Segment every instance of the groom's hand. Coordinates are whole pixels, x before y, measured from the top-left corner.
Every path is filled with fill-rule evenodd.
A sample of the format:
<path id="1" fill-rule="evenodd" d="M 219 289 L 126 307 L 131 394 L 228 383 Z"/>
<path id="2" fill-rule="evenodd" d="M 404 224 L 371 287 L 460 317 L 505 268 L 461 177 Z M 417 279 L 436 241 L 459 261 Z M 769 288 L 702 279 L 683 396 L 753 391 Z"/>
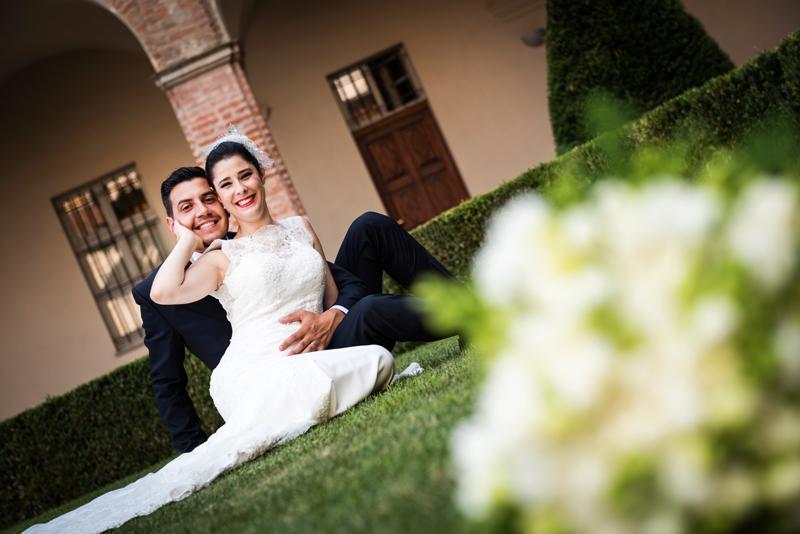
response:
<path id="1" fill-rule="evenodd" d="M 278 321 L 284 324 L 295 322 L 301 322 L 301 327 L 281 344 L 279 350 L 295 344 L 288 356 L 309 352 L 324 350 L 328 345 L 336 329 L 346 315 L 340 310 L 334 308 L 320 314 L 304 311 L 291 314 Z"/>
<path id="2" fill-rule="evenodd" d="M 177 241 L 188 240 L 192 242 L 195 249 L 202 249 L 203 245 L 202 240 L 190 229 L 183 226 L 177 221 L 171 221 L 170 230 L 176 237 Z"/>

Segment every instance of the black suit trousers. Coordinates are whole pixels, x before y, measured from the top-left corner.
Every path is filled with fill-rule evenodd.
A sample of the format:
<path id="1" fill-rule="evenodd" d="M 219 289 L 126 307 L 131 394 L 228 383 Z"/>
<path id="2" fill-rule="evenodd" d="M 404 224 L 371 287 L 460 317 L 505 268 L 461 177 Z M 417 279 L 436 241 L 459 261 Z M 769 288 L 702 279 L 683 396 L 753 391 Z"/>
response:
<path id="1" fill-rule="evenodd" d="M 418 298 L 410 295 L 398 295 L 382 294 L 382 275 L 384 271 L 408 291 L 419 276 L 426 273 L 434 273 L 458 283 L 454 276 L 405 230 L 391 218 L 377 213 L 368 212 L 356 219 L 349 228 L 335 260 L 335 264 L 356 275 L 366 286 L 366 294 L 349 311 L 334 334 L 328 348 L 336 348 L 372 344 L 377 344 L 391 350 L 397 341 L 433 341 L 453 334 L 443 335 L 429 331 L 419 311 Z"/>

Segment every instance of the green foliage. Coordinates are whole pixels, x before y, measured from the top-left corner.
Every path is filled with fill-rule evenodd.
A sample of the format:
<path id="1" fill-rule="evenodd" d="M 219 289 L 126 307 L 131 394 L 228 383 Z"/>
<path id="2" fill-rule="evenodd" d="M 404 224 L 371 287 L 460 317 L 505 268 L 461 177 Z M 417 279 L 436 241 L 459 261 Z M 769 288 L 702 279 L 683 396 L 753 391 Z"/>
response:
<path id="1" fill-rule="evenodd" d="M 119 479 L 174 454 L 170 436 L 162 423 L 153 397 L 147 358 L 143 358 L 81 386 L 62 396 L 50 398 L 43 404 L 0 423 L 0 528 L 5 528 Z M 222 423 L 208 394 L 209 370 L 194 357 L 186 359 L 185 366 L 190 377 L 189 392 L 208 431 L 214 430 Z"/>
<path id="2" fill-rule="evenodd" d="M 679 0 L 640 0 L 635 2 L 555 0 L 547 0 L 547 55 L 550 116 L 558 155 L 597 136 L 598 131 L 607 131 L 620 124 L 592 124 L 587 118 L 587 105 L 591 100 L 610 96 L 626 103 L 626 113 L 619 118 L 626 122 L 678 95 L 734 68 L 733 63 L 706 32 L 698 21 L 685 11 Z"/>

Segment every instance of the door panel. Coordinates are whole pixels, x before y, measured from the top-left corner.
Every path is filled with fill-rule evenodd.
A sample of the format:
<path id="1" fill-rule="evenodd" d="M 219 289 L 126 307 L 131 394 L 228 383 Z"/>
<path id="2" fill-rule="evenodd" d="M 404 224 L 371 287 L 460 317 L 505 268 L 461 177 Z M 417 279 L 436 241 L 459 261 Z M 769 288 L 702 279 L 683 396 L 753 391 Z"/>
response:
<path id="1" fill-rule="evenodd" d="M 392 194 L 394 194 L 401 190 L 406 188 L 413 187 L 413 179 L 410 175 L 406 174 L 399 179 L 394 180 L 387 185 L 387 191 Z"/>
<path id="2" fill-rule="evenodd" d="M 409 226 L 412 227 L 425 222 L 426 211 L 422 207 L 421 199 L 417 190 L 412 186 L 399 189 L 391 195 L 396 213 L 397 220 L 403 220 L 403 227 Z"/>
<path id="3" fill-rule="evenodd" d="M 383 180 L 387 183 L 397 179 L 408 175 L 407 167 L 398 151 L 398 148 L 392 135 L 388 135 L 383 138 L 369 145 L 371 154 L 378 167 L 379 173 Z"/>
<path id="4" fill-rule="evenodd" d="M 434 162 L 441 161 L 441 157 L 436 152 L 431 142 L 431 138 L 436 137 L 425 128 L 424 117 L 420 117 L 422 120 L 410 127 L 400 130 L 405 144 L 411 156 L 415 167 L 420 167 L 425 164 Z"/>
<path id="5" fill-rule="evenodd" d="M 440 213 L 459 203 L 460 199 L 454 195 L 449 183 L 445 172 L 432 175 L 423 181 L 426 192 L 431 199 L 435 210 Z"/>
<path id="6" fill-rule="evenodd" d="M 389 214 L 406 228 L 410 229 L 432 218 L 469 197 L 465 187 L 426 101 L 421 101 L 353 133 L 376 187 Z"/>

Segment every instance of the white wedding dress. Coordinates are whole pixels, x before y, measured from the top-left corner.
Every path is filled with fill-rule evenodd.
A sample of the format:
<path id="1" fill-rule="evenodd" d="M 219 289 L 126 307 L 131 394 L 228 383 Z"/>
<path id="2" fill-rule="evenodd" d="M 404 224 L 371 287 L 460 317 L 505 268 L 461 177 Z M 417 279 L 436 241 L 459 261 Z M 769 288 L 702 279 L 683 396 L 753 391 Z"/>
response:
<path id="1" fill-rule="evenodd" d="M 300 217 L 293 217 L 261 228 L 249 237 L 226 241 L 215 241 L 208 250 L 220 248 L 231 262 L 222 286 L 213 294 L 223 305 L 233 329 L 231 343 L 211 376 L 210 393 L 225 424 L 203 444 L 190 453 L 183 454 L 157 472 L 146 476 L 123 488 L 106 493 L 91 502 L 48 523 L 36 525 L 25 531 L 33 533 L 96 533 L 120 525 L 134 517 L 148 514 L 170 502 L 179 500 L 206 486 L 219 475 L 307 431 L 310 427 L 342 412 L 397 379 L 416 374 L 422 369 L 415 363 L 394 379 L 394 359 L 385 348 L 373 345 L 309 353 L 289 357 L 277 347 L 299 327 L 299 323 L 281 324 L 278 319 L 299 310 L 321 313 L 326 274 L 325 265 Z"/>

